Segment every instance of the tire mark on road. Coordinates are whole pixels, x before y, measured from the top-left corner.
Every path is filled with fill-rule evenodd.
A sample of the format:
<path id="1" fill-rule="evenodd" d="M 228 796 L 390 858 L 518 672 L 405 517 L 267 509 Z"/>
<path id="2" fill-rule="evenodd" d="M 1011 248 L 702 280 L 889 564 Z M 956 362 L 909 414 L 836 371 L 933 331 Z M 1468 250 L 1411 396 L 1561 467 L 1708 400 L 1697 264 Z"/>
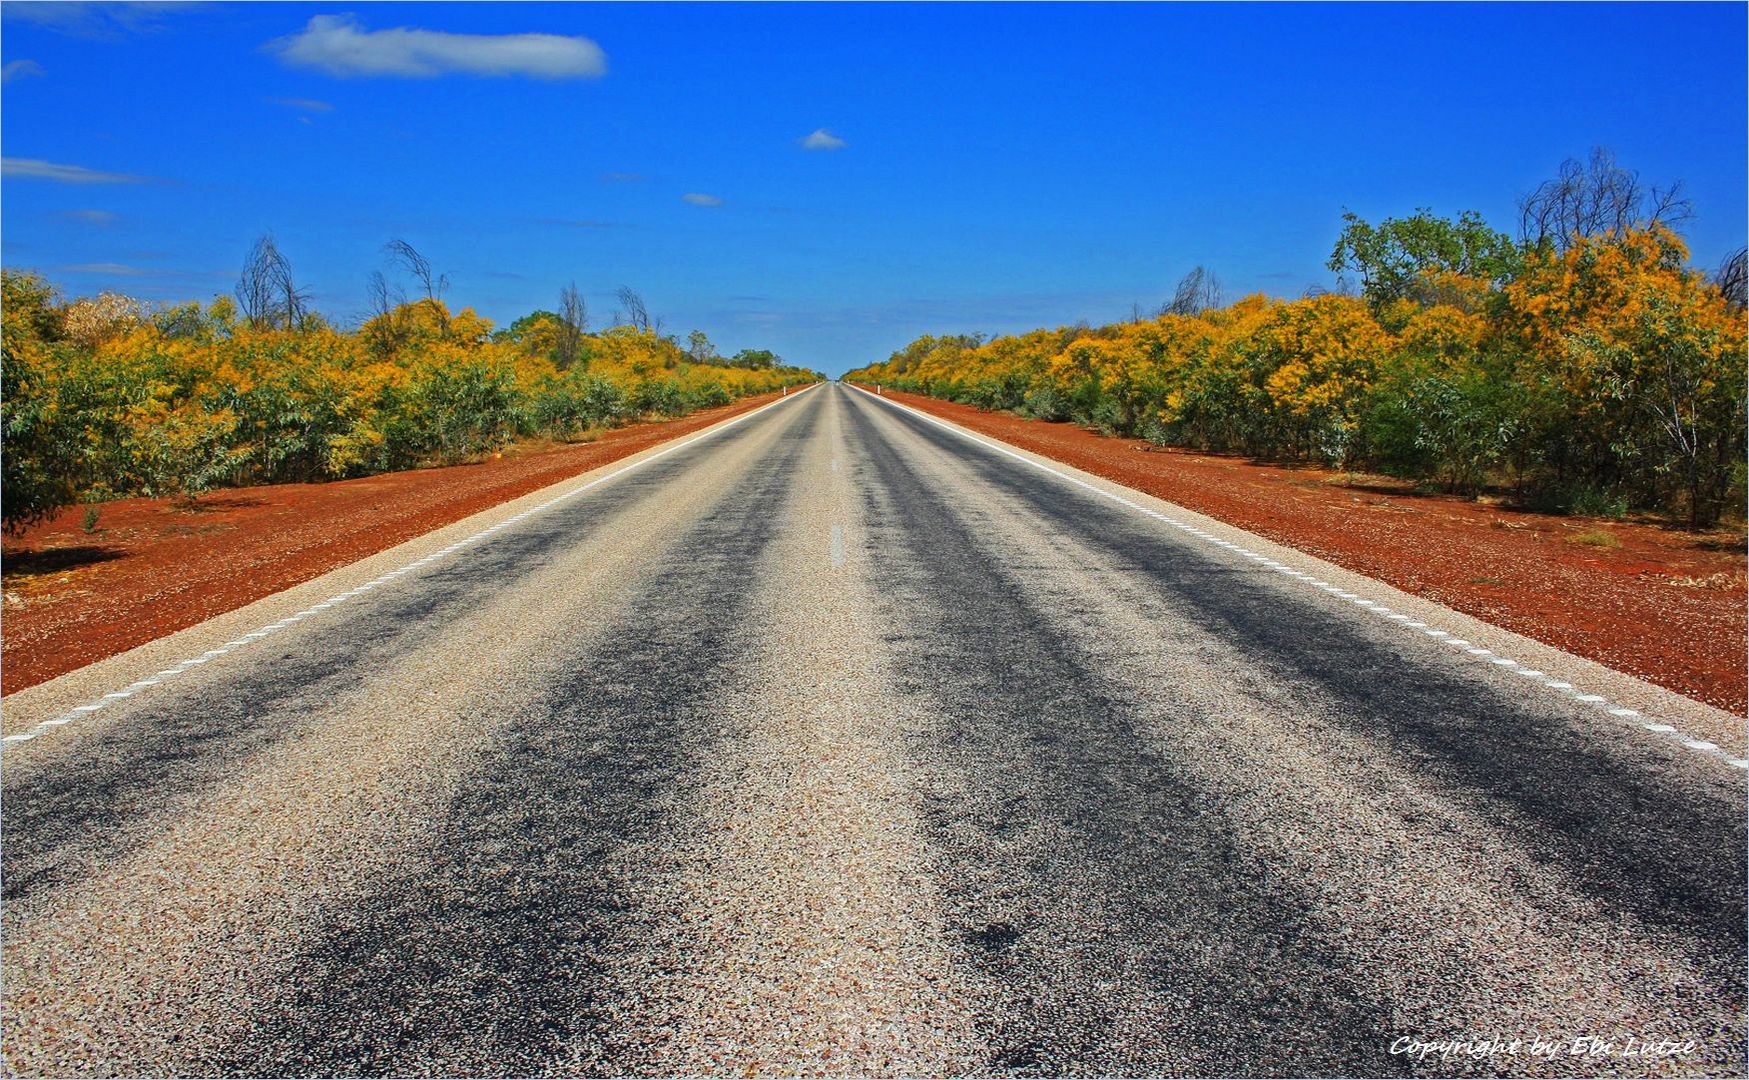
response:
<path id="1" fill-rule="evenodd" d="M 662 571 L 643 585 L 600 651 L 576 658 L 536 714 L 517 718 L 429 834 L 407 848 L 407 871 L 378 882 L 365 899 L 312 928 L 312 944 L 282 984 L 300 989 L 252 1018 L 251 1031 L 213 1064 L 216 1071 L 258 1074 L 622 1072 L 637 1067 L 641 1051 L 615 1019 L 639 993 L 639 975 L 673 962 L 641 951 L 677 913 L 649 906 L 646 862 L 666 844 L 675 808 L 688 802 L 697 766 L 725 736 L 714 702 L 749 643 L 738 618 L 748 601 L 745 574 L 776 533 L 791 495 L 789 472 L 814 423 L 815 405 L 797 419 L 745 485 L 668 553 Z"/>
<path id="2" fill-rule="evenodd" d="M 1021 1074 L 1402 1072 L 1405 1062 L 1387 1054 L 1390 1002 L 1364 999 L 1344 978 L 1334 950 L 1320 940 L 1306 901 L 1256 863 L 1210 801 L 1149 748 L 1122 705 L 1108 699 L 1024 599 L 1000 587 L 983 545 L 880 433 L 861 418 L 851 425 L 870 474 L 865 487 L 877 580 L 886 599 L 901 687 L 934 729 L 913 747 L 919 768 L 929 779 L 925 816 L 962 961 L 982 975 L 988 998 L 980 1006 L 996 1071 Z"/>

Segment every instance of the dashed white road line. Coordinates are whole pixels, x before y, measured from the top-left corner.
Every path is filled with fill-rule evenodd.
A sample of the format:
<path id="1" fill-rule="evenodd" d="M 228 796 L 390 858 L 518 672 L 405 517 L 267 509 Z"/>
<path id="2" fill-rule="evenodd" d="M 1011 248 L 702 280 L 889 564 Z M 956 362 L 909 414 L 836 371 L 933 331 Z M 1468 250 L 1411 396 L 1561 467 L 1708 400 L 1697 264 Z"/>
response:
<path id="1" fill-rule="evenodd" d="M 487 539 L 510 526 L 574 498 L 594 488 L 632 472 L 662 458 L 710 438 L 765 411 L 795 399 L 786 396 L 709 428 L 705 431 L 575 487 L 423 557 L 256 630 L 240 635 L 237 639 L 130 684 L 122 690 L 104 694 L 101 698 L 73 707 L 22 732 L 0 738 L 0 746 L 24 743 L 82 716 L 94 713 L 210 660 L 256 642 L 297 623 Z M 813 384 L 797 394 L 797 398 L 819 384 Z"/>
<path id="2" fill-rule="evenodd" d="M 1230 551 L 1285 576 L 1291 577 L 1390 621 L 1397 621 L 1479 660 L 1520 675 L 1574 701 L 1598 706 L 1609 715 L 1624 719 L 1644 719 L 1638 711 L 1616 705 L 1601 695 L 1581 692 L 1570 683 L 1551 678 L 1516 661 L 1420 622 L 1411 622 L 1388 607 L 1305 573 L 1296 571 L 1244 547 L 1218 537 L 1205 530 L 1049 466 L 999 444 L 941 420 L 925 412 L 845 383 L 848 387 L 891 408 L 902 410 L 953 434 L 1193 536 Z M 1684 747 L 1749 772 L 1749 759 L 1735 758 L 1717 744 L 1690 736 L 1668 724 L 1641 722 L 1639 728 L 1677 741 Z"/>

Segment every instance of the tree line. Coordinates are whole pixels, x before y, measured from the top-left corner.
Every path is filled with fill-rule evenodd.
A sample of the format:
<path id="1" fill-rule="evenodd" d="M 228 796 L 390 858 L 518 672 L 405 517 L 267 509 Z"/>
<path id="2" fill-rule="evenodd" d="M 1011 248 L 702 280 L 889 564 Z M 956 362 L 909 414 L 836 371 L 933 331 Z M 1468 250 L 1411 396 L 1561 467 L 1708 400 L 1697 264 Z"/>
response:
<path id="1" fill-rule="evenodd" d="M 819 377 L 762 350 L 722 358 L 699 331 L 682 343 L 663 333 L 639 294 L 625 287 L 613 325 L 592 331 L 585 302 L 573 284 L 561 290 L 557 311 L 537 310 L 500 329 L 468 307 L 455 312 L 445 300 L 449 280 L 411 245 L 397 240 L 386 249 L 396 276 L 372 275 L 370 313 L 353 328 L 340 328 L 315 309 L 271 235 L 253 245 L 232 296 L 153 308 L 120 294 L 64 299 L 40 274 L 0 271 L 0 396 L 5 529 L 13 533 L 72 504 L 134 495 L 194 498 L 218 486 L 344 478 L 422 465 L 461 463 L 525 437 L 569 439 L 645 417 L 671 417 Z"/>
<path id="2" fill-rule="evenodd" d="M 1745 253 L 1739 250 L 1710 275 L 1692 267 L 1678 228 L 1692 211 L 1679 186 L 1651 188 L 1602 149 L 1521 198 L 1518 236 L 1494 230 L 1473 211 L 1448 220 L 1425 210 L 1374 224 L 1348 213 L 1327 265 L 1339 275 L 1337 291 L 1315 288 L 1293 301 L 1255 295 L 1225 304 L 1213 273 L 1197 267 L 1158 311 L 1099 328 L 1082 325 L 1001 337 L 927 336 L 846 377 L 1171 445 L 1377 470 L 1459 494 L 1502 489 L 1533 508 L 1592 515 L 1650 511 L 1703 528 L 1742 512 L 1745 466 Z"/>

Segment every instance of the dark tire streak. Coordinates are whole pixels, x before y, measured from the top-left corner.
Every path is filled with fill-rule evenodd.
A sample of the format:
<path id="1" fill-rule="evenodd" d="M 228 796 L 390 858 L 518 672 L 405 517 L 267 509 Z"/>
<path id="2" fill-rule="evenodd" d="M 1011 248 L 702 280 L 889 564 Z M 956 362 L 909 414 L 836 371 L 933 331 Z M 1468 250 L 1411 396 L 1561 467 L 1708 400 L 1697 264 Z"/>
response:
<path id="1" fill-rule="evenodd" d="M 1336 704 L 1331 713 L 1352 730 L 1388 742 L 1394 753 L 1461 793 L 1473 793 L 1484 816 L 1499 817 L 1496 801 L 1536 828 L 1515 832 L 1535 859 L 1562 867 L 1602 903 L 1697 939 L 1696 957 L 1710 959 L 1725 986 L 1744 987 L 1746 899 L 1745 868 L 1749 842 L 1741 778 L 1722 775 L 1708 786 L 1670 783 L 1671 766 L 1693 775 L 1705 767 L 1668 741 L 1645 738 L 1630 748 L 1589 734 L 1557 700 L 1514 696 L 1413 653 L 1384 646 L 1306 596 L 1297 596 L 1259 574 L 1240 572 L 1206 548 L 1180 540 L 1137 514 L 1087 495 L 901 411 L 889 410 L 893 419 L 940 451 L 964 461 L 994 490 L 1023 499 L 1052 529 L 1137 567 L 1136 579 L 1194 612 L 1283 684 L 1314 687 Z"/>
<path id="2" fill-rule="evenodd" d="M 221 668 L 197 688 L 159 687 L 131 708 L 129 720 L 82 747 L 76 769 L 57 759 L 17 776 L 7 768 L 0 898 L 12 903 L 80 879 L 125 848 L 129 828 L 171 812 L 178 803 L 279 742 L 300 733 L 334 700 L 357 689 L 382 668 L 422 647 L 432 630 L 487 602 L 510 581 L 613 528 L 620 515 L 650 498 L 661 498 L 666 484 L 701 453 L 719 450 L 746 436 L 754 426 L 744 423 L 547 512 L 367 599 L 360 597 L 335 610 L 333 620 L 311 621 L 320 634 L 302 634 L 275 653 L 267 638 L 236 659 L 249 661 Z"/>
<path id="3" fill-rule="evenodd" d="M 613 982 L 604 975 L 604 959 L 636 949 L 668 912 L 653 909 L 636 873 L 640 852 L 662 846 L 672 807 L 686 799 L 695 766 L 725 737 L 715 706 L 739 656 L 756 646 L 740 619 L 751 598 L 745 578 L 780 527 L 792 485 L 791 467 L 817 421 L 818 404 L 801 409 L 772 452 L 726 502 L 669 553 L 663 570 L 643 585 L 600 650 L 571 658 L 535 713 L 512 720 L 510 731 L 473 770 L 439 821 L 404 852 L 407 869 L 376 882 L 363 899 L 310 931 L 315 944 L 296 961 L 286 984 L 299 988 L 284 1006 L 252 1018 L 251 1031 L 213 1071 L 243 1075 L 540 1074 L 558 1067 L 619 1073 L 638 1051 L 615 1040 Z"/>
<path id="4" fill-rule="evenodd" d="M 1390 1004 L 1368 1000 L 1344 980 L 1335 949 L 1319 940 L 1308 904 L 1256 862 L 1210 797 L 1150 748 L 1125 708 L 1107 697 L 1041 613 L 1031 608 L 926 477 L 919 476 L 858 409 L 848 427 L 870 474 L 864 482 L 878 587 L 890 605 L 900 689 L 932 721 L 913 749 L 927 784 L 923 815 L 961 960 L 983 975 L 999 998 L 979 1006 L 996 1072 L 1036 1075 L 1201 1073 L 1207 1075 L 1398 1074 L 1407 1062 L 1387 1054 Z"/>

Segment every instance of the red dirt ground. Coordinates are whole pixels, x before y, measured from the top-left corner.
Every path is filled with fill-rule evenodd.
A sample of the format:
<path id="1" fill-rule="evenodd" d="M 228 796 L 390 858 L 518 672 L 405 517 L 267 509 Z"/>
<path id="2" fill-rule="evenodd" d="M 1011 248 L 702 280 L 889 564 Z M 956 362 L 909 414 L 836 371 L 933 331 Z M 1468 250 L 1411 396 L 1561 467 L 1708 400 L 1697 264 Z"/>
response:
<path id="1" fill-rule="evenodd" d="M 1195 510 L 1493 623 L 1741 715 L 1746 705 L 1746 605 L 1744 536 L 1740 530 L 1699 535 L 1647 524 L 1528 513 L 1455 497 L 1419 495 L 1401 481 L 1154 447 L 1144 441 L 1104 437 L 1068 424 L 1031 420 L 890 390 L 887 396 L 986 434 Z"/>
<path id="2" fill-rule="evenodd" d="M 613 429 L 592 442 L 547 449 L 516 447 L 479 464 L 408 471 L 330 483 L 270 485 L 214 491 L 190 511 L 162 499 L 127 499 L 102 504 L 95 534 L 83 532 L 83 508 L 74 507 L 4 543 L 4 628 L 0 656 L 0 694 L 14 692 L 229 611 L 493 506 L 757 407 L 778 396 L 767 394 L 679 419 Z"/>

